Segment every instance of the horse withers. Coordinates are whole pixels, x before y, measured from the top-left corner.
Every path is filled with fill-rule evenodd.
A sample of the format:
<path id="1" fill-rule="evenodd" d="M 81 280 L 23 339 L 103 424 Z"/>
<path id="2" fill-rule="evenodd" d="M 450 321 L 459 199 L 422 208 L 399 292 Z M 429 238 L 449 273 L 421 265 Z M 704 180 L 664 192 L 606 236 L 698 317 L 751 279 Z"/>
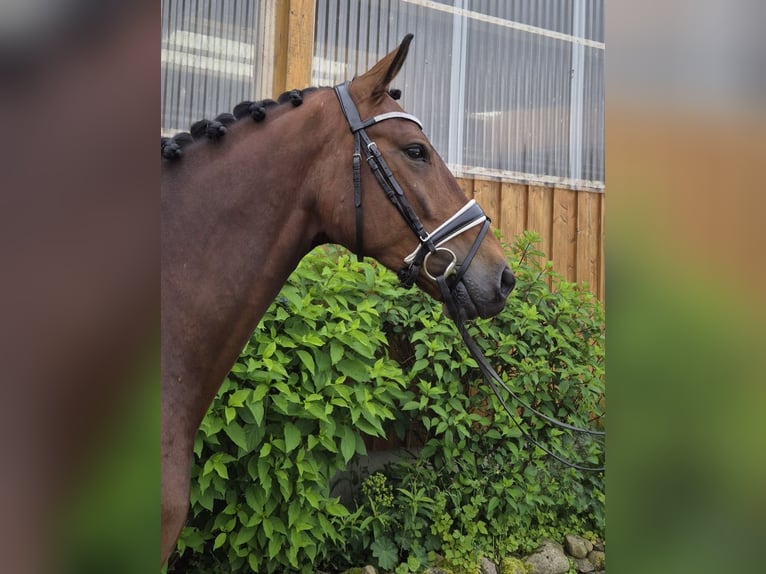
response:
<path id="1" fill-rule="evenodd" d="M 221 384 L 265 311 L 301 258 L 315 246 L 334 242 L 373 258 L 437 299 L 444 299 L 449 314 L 467 319 L 492 316 L 500 312 L 515 282 L 499 242 L 488 230 L 489 221 L 475 202 L 468 202 L 450 171 L 424 135 L 417 119 L 403 111 L 389 93 L 389 85 L 404 63 L 412 36 L 408 34 L 399 47 L 362 75 L 340 86 L 288 92 L 276 102 L 244 102 L 215 120 L 195 123 L 190 133 L 162 140 L 162 459 L 162 563 L 171 554 L 188 512 L 193 442 L 200 423 Z"/>

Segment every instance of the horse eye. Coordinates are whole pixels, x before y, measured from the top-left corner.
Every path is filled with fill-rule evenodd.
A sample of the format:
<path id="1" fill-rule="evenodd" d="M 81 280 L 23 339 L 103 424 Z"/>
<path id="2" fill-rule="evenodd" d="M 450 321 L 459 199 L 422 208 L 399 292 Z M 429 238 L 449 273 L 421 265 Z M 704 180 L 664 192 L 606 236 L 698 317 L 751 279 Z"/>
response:
<path id="1" fill-rule="evenodd" d="M 404 151 L 409 158 L 415 160 L 423 160 L 423 161 L 427 159 L 427 154 L 425 148 L 419 144 L 411 145 L 404 149 Z"/>

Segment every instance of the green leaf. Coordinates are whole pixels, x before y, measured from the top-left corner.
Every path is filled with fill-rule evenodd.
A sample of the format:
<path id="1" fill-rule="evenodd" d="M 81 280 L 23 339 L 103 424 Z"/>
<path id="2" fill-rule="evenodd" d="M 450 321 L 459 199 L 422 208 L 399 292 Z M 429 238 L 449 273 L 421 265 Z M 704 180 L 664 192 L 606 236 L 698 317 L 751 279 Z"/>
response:
<path id="1" fill-rule="evenodd" d="M 272 480 L 270 472 L 271 472 L 272 466 L 270 459 L 266 458 L 259 458 L 257 464 L 257 471 L 258 479 L 267 496 L 270 494 L 272 485 Z"/>
<path id="2" fill-rule="evenodd" d="M 315 365 L 313 357 L 307 352 L 303 350 L 299 350 L 296 352 L 301 361 L 306 368 L 312 375 L 315 374 Z"/>
<path id="3" fill-rule="evenodd" d="M 273 559 L 280 552 L 282 548 L 281 537 L 276 537 L 276 536 L 269 539 L 268 549 L 268 553 L 269 559 Z"/>
<path id="4" fill-rule="evenodd" d="M 289 422 L 285 424 L 284 432 L 285 442 L 285 453 L 291 452 L 293 450 L 300 444 L 301 438 L 301 431 L 292 423 Z"/>
<path id="5" fill-rule="evenodd" d="M 350 514 L 347 508 L 343 505 L 337 502 L 328 502 L 325 507 L 326 512 L 332 516 L 342 517 L 347 516 Z"/>
<path id="6" fill-rule="evenodd" d="M 214 541 L 213 547 L 213 551 L 221 547 L 225 542 L 227 538 L 227 533 L 225 532 L 220 532 L 216 537 Z"/>
<path id="7" fill-rule="evenodd" d="M 251 389 L 240 389 L 229 395 L 228 401 L 228 405 L 232 407 L 239 407 L 243 406 L 248 397 L 252 393 Z"/>
<path id="8" fill-rule="evenodd" d="M 232 441 L 236 445 L 243 450 L 247 450 L 247 441 L 244 430 L 242 428 L 238 423 L 233 423 L 224 428 L 224 430 L 227 435 Z"/>
<path id="9" fill-rule="evenodd" d="M 387 537 L 379 537 L 370 546 L 373 555 L 378 561 L 380 568 L 384 570 L 390 570 L 394 568 L 398 561 L 398 550 L 395 544 Z"/>
<path id="10" fill-rule="evenodd" d="M 306 412 L 310 413 L 314 418 L 324 421 L 328 420 L 326 412 L 326 406 L 314 402 L 306 404 Z"/>
<path id="11" fill-rule="evenodd" d="M 235 539 L 235 545 L 239 546 L 248 542 L 254 537 L 256 530 L 253 526 L 249 528 L 244 528 L 240 529 Z"/>
<path id="12" fill-rule="evenodd" d="M 252 391 L 251 404 L 257 402 L 262 401 L 265 396 L 269 393 L 270 385 L 260 384 Z"/>
<path id="13" fill-rule="evenodd" d="M 260 425 L 263 423 L 264 413 L 264 406 L 262 402 L 248 402 L 247 406 L 254 418 L 255 424 Z"/>
<path id="14" fill-rule="evenodd" d="M 356 359 L 345 359 L 340 361 L 337 366 L 340 372 L 357 382 L 364 382 L 369 380 L 368 369 L 367 365 Z"/>
<path id="15" fill-rule="evenodd" d="M 348 463 L 354 455 L 356 451 L 356 433 L 348 426 L 342 428 L 341 435 L 341 441 L 340 450 L 345 462 Z"/>
<path id="16" fill-rule="evenodd" d="M 428 359 L 420 359 L 416 361 L 410 370 L 410 374 L 414 375 L 421 371 L 427 367 L 429 363 Z"/>
<path id="17" fill-rule="evenodd" d="M 227 480 L 229 479 L 227 467 L 223 462 L 219 460 L 214 463 L 214 469 L 218 475 L 222 478 Z"/>
<path id="18" fill-rule="evenodd" d="M 334 366 L 342 359 L 344 352 L 344 347 L 339 343 L 335 341 L 330 341 L 330 354 L 331 362 Z"/>
<path id="19" fill-rule="evenodd" d="M 236 417 L 236 409 L 228 406 L 224 409 L 226 424 L 230 424 Z"/>
<path id="20" fill-rule="evenodd" d="M 313 508 L 319 510 L 321 505 L 320 504 L 321 499 L 319 494 L 315 490 L 311 489 L 307 489 L 303 494 L 303 496 L 309 503 Z"/>

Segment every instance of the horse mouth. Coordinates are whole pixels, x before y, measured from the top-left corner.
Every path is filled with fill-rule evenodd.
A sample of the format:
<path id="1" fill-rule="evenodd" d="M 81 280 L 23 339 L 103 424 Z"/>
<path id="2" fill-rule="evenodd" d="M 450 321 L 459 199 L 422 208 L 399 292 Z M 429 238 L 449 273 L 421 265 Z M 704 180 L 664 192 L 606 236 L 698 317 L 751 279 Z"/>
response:
<path id="1" fill-rule="evenodd" d="M 495 316 L 501 312 L 505 305 L 505 299 L 498 300 L 490 302 L 477 301 L 471 294 L 469 289 L 461 282 L 452 291 L 452 296 L 456 304 L 460 317 L 453 317 L 447 304 L 443 302 L 443 308 L 446 315 L 454 321 L 465 320 L 472 320 L 478 318 L 490 318 Z"/>

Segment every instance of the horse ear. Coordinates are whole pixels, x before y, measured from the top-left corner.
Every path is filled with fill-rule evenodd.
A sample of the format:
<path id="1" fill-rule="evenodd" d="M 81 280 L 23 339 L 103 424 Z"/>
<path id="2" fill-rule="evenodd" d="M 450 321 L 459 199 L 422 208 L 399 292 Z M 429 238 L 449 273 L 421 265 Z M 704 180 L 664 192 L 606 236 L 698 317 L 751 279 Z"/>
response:
<path id="1" fill-rule="evenodd" d="M 413 34 L 407 34 L 397 48 L 378 62 L 369 70 L 361 76 L 352 80 L 351 89 L 360 101 L 369 97 L 373 99 L 379 99 L 387 92 L 389 84 L 396 76 L 402 67 L 408 54 L 409 46 L 413 38 Z"/>

